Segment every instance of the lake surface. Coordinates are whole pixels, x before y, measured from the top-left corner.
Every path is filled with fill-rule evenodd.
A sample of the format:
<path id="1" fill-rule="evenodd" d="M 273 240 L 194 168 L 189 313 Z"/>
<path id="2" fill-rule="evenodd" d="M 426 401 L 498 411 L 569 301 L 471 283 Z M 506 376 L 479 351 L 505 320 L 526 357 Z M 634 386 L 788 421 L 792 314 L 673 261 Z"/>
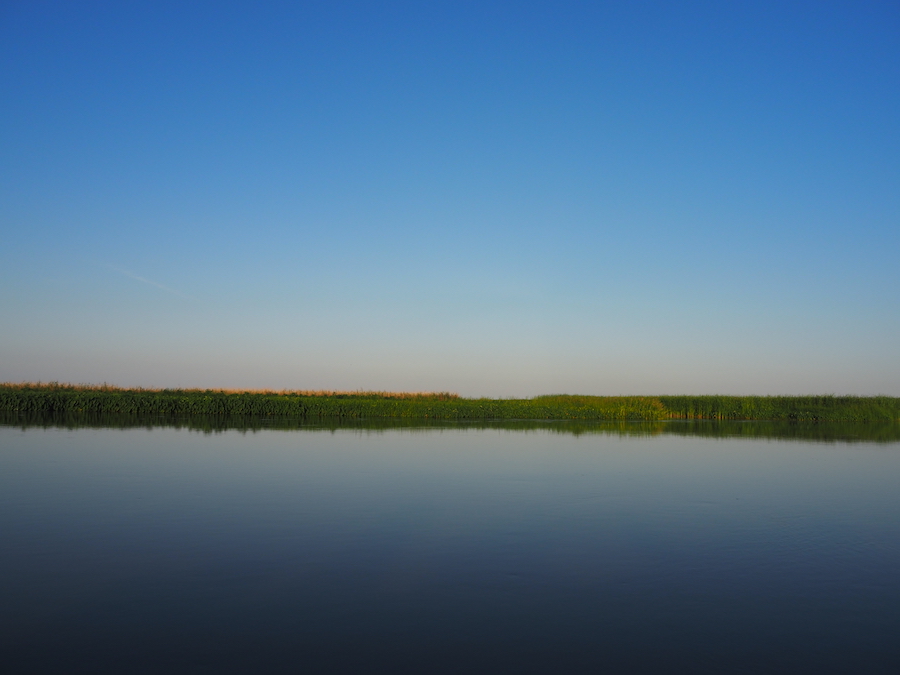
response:
<path id="1" fill-rule="evenodd" d="M 900 445 L 896 427 L 775 427 L 762 424 L 482 425 L 261 428 L 165 426 L 136 422 L 110 427 L 67 423 L 0 427 L 0 656 L 5 672 L 678 672 L 900 672 Z"/>

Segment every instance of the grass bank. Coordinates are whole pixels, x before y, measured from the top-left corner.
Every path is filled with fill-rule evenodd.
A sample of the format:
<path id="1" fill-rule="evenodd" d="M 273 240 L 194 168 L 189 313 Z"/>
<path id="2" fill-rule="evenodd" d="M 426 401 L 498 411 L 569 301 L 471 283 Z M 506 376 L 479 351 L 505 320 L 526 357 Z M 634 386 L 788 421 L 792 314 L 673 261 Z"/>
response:
<path id="1" fill-rule="evenodd" d="M 128 389 L 109 386 L 88 386 L 30 383 L 0 384 L 0 411 L 25 415 L 73 413 L 181 416 L 229 416 L 276 417 L 302 419 L 321 418 L 359 419 L 404 418 L 457 420 L 635 420 L 651 421 L 676 419 L 712 420 L 860 421 L 900 421 L 900 398 L 883 396 L 869 397 L 837 396 L 626 396 L 614 397 L 555 395 L 521 399 L 470 399 L 446 392 L 421 393 L 387 392 L 201 390 L 197 389 Z"/>

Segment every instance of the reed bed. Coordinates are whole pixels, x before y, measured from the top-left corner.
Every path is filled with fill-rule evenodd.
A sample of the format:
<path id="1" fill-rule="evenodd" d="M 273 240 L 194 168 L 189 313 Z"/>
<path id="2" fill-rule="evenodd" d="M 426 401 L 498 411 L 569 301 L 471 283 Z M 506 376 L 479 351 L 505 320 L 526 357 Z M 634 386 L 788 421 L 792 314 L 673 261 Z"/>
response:
<path id="1" fill-rule="evenodd" d="M 368 419 L 391 418 L 454 420 L 747 420 L 894 422 L 900 420 L 900 398 L 883 396 L 867 397 L 839 396 L 619 396 L 615 397 L 552 395 L 523 399 L 469 399 L 447 392 L 409 392 L 266 390 L 120 388 L 110 385 L 78 385 L 51 383 L 0 383 L 0 410 L 21 415 L 80 413 L 166 416 L 273 417 L 300 419 Z"/>
<path id="2" fill-rule="evenodd" d="M 457 399 L 460 395 L 450 392 L 401 392 L 358 390 L 303 390 L 256 388 L 154 388 L 135 387 L 129 388 L 106 384 L 79 384 L 52 382 L 47 383 L 37 382 L 23 382 L 19 383 L 0 383 L 0 389 L 28 391 L 101 392 L 115 392 L 168 393 L 175 392 L 187 394 L 209 393 L 222 394 L 255 394 L 273 396 L 290 395 L 312 397 L 363 398 L 418 399 Z"/>
<path id="3" fill-rule="evenodd" d="M 678 419 L 725 420 L 866 421 L 900 421 L 900 398 L 884 396 L 867 397 L 824 395 L 792 396 L 733 396 L 710 395 L 706 396 L 658 396 L 672 418 Z"/>

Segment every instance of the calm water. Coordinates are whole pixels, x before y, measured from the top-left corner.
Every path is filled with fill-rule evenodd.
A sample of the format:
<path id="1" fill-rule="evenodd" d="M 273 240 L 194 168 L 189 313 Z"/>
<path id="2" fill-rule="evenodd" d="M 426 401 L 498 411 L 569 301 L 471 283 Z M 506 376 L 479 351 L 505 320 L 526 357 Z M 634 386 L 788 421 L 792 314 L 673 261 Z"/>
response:
<path id="1" fill-rule="evenodd" d="M 900 445 L 895 435 L 844 428 L 759 433 L 760 426 L 620 427 L 603 429 L 468 427 L 198 431 L 174 427 L 63 428 L 0 426 L 0 659 L 6 672 L 719 672 L 900 672 Z"/>

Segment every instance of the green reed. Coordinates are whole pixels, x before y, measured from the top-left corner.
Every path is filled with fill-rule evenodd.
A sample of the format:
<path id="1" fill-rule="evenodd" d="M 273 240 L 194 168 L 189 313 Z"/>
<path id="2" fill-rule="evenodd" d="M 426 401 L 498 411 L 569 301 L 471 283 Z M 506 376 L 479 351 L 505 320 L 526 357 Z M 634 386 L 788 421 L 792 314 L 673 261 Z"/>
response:
<path id="1" fill-rule="evenodd" d="M 900 398 L 883 396 L 867 397 L 839 396 L 625 396 L 611 397 L 564 395 L 539 396 L 527 399 L 469 399 L 446 393 L 344 392 L 340 393 L 198 390 L 165 389 L 161 390 L 129 389 L 51 384 L 11 384 L 0 384 L 0 411 L 19 415 L 76 413 L 83 414 L 147 415 L 169 417 L 199 416 L 214 417 L 273 417 L 297 419 L 364 419 L 397 418 L 446 420 L 615 420 L 655 421 L 679 419 L 688 420 L 751 420 L 892 422 L 900 419 Z"/>
<path id="2" fill-rule="evenodd" d="M 731 396 L 711 395 L 707 396 L 658 396 L 671 418 L 688 419 L 755 420 L 832 421 L 894 421 L 900 419 L 900 398 L 884 396 L 865 397 L 824 395 L 794 396 Z"/>

